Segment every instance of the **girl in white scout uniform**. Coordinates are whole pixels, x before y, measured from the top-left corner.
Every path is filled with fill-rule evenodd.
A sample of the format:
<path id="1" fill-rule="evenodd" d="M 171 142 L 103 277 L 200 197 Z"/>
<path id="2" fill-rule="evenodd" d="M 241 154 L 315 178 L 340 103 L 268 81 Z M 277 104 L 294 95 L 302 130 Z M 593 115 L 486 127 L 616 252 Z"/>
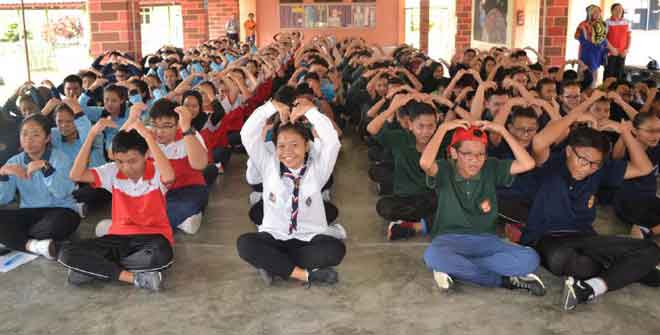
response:
<path id="1" fill-rule="evenodd" d="M 321 191 L 333 171 L 341 144 L 331 122 L 312 105 L 297 101 L 291 104 L 294 99 L 294 90 L 289 87 L 284 87 L 275 94 L 273 100 L 258 108 L 247 121 L 241 131 L 241 138 L 252 163 L 263 177 L 264 218 L 256 233 L 248 233 L 239 237 L 237 244 L 239 256 L 258 269 L 263 278 L 269 286 L 273 277 L 292 278 L 309 283 L 335 284 L 338 280 L 338 275 L 332 267 L 338 265 L 345 255 L 345 245 L 341 240 L 324 234 L 328 228 Z M 268 118 L 276 113 L 280 114 L 273 126 L 273 140 L 275 152 L 268 150 L 261 134 Z M 303 123 L 304 118 L 311 124 L 322 146 L 321 150 L 310 150 L 313 138 L 312 131 Z"/>

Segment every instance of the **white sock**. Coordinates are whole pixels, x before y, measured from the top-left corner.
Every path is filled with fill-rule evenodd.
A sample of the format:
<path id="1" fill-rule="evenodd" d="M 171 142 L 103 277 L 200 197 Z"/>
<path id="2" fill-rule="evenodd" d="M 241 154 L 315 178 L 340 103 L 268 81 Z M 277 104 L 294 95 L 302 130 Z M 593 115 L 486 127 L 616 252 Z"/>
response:
<path id="1" fill-rule="evenodd" d="M 601 295 L 607 292 L 607 286 L 603 279 L 599 278 L 600 277 L 596 277 L 587 280 L 584 282 L 591 286 L 594 291 L 594 297 L 600 296 Z"/>

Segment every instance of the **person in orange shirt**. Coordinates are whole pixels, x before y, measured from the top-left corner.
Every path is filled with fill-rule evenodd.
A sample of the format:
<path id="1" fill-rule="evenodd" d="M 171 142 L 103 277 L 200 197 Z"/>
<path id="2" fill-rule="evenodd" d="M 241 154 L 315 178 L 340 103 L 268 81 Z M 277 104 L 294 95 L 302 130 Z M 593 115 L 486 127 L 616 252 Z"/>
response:
<path id="1" fill-rule="evenodd" d="M 244 26 L 246 34 L 246 42 L 251 46 L 255 46 L 256 44 L 256 23 L 254 19 L 254 15 L 253 13 L 249 13 L 248 15 L 248 19 L 244 22 Z"/>

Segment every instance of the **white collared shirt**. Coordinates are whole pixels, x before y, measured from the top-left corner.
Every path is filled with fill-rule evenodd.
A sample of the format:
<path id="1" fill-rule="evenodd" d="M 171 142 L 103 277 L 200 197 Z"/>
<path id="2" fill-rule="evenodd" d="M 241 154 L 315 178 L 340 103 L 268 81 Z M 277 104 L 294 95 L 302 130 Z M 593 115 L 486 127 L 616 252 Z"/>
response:
<path id="1" fill-rule="evenodd" d="M 304 241 L 310 241 L 314 236 L 325 233 L 328 225 L 322 194 L 322 189 L 333 172 L 341 144 L 337 134 L 330 120 L 315 108 L 311 108 L 305 115 L 316 131 L 320 145 L 319 150 L 310 150 L 307 165 L 307 169 L 301 181 L 300 185 L 298 206 L 297 229 L 289 235 L 289 227 L 291 222 L 293 183 L 291 179 L 281 176 L 280 163 L 275 152 L 269 150 L 261 135 L 262 130 L 268 118 L 278 112 L 271 102 L 267 102 L 256 110 L 246 122 L 241 131 L 241 138 L 244 146 L 250 158 L 250 164 L 260 172 L 263 180 L 263 189 L 264 215 L 263 222 L 259 227 L 259 231 L 268 233 L 278 240 L 298 239 Z"/>

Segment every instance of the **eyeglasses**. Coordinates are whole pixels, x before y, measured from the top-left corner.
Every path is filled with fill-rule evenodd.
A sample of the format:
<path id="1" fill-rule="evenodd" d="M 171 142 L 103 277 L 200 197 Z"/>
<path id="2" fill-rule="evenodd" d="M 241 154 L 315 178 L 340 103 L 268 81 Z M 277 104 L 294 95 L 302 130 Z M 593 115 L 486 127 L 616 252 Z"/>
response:
<path id="1" fill-rule="evenodd" d="M 580 155 L 575 149 L 575 148 L 571 147 L 571 149 L 575 155 L 577 160 L 578 164 L 583 167 L 588 165 L 590 169 L 597 169 L 602 165 L 602 161 L 592 161 Z"/>
<path id="2" fill-rule="evenodd" d="M 468 152 L 457 150 L 458 154 L 469 160 L 473 160 L 478 161 L 484 160 L 486 157 L 486 153 L 483 152 L 477 153 Z"/>
<path id="3" fill-rule="evenodd" d="M 512 125 L 512 130 L 520 134 L 532 134 L 537 132 L 538 131 L 538 127 L 524 128 L 525 127 L 520 128 L 513 126 Z"/>
<path id="4" fill-rule="evenodd" d="M 156 130 L 161 130 L 166 131 L 176 129 L 177 125 L 175 124 L 162 124 L 160 125 L 156 124 L 152 124 L 152 127 Z"/>
<path id="5" fill-rule="evenodd" d="M 568 95 L 563 97 L 566 99 L 569 100 L 575 100 L 580 99 L 580 95 Z"/>
<path id="6" fill-rule="evenodd" d="M 637 128 L 638 130 L 645 131 L 651 134 L 660 134 L 660 128 L 653 129 L 647 128 Z"/>

